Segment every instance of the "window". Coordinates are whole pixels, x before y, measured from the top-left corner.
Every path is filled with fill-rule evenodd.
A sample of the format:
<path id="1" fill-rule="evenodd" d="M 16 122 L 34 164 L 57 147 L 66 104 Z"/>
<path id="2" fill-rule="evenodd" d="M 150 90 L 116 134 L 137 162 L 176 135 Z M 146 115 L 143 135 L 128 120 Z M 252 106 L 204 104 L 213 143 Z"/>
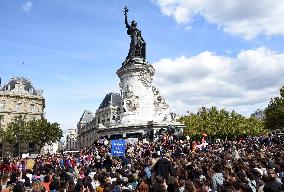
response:
<path id="1" fill-rule="evenodd" d="M 19 91 L 22 92 L 24 91 L 24 86 L 22 85 L 19 86 Z"/>
<path id="2" fill-rule="evenodd" d="M 0 102 L 0 110 L 3 110 L 5 107 L 5 103 L 4 102 Z"/>
<path id="3" fill-rule="evenodd" d="M 31 104 L 30 108 L 31 112 L 35 112 L 36 110 L 36 108 L 34 104 Z"/>
<path id="4" fill-rule="evenodd" d="M 21 103 L 17 103 L 19 104 L 16 104 L 16 110 L 18 113 L 21 109 Z"/>
<path id="5" fill-rule="evenodd" d="M 4 124 L 4 116 L 2 115 L 0 115 L 0 125 L 3 124 Z M 0 128 L 1 128 L 1 127 L 0 126 Z"/>

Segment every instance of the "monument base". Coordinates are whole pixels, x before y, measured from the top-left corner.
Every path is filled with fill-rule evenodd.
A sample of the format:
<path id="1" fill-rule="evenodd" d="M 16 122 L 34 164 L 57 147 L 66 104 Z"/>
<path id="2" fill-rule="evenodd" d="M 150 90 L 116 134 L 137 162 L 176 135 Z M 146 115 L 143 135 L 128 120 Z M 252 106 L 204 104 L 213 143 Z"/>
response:
<path id="1" fill-rule="evenodd" d="M 105 137 L 109 139 L 133 138 L 144 138 L 146 137 L 154 139 L 161 130 L 165 131 L 171 128 L 175 131 L 174 135 L 182 135 L 185 125 L 181 123 L 177 122 L 176 122 L 169 124 L 158 123 L 156 122 L 151 121 L 143 124 L 136 124 L 124 126 L 120 124 L 120 125 L 115 126 L 107 128 L 99 129 L 96 130 L 96 134 L 94 134 L 98 137 L 95 139 L 98 139 L 102 137 Z"/>

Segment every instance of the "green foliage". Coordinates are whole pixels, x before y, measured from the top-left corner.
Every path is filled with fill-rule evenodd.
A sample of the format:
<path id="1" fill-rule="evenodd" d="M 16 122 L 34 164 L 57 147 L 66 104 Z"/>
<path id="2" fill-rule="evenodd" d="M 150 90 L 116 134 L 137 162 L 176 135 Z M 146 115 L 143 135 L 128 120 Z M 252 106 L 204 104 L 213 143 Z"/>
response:
<path id="1" fill-rule="evenodd" d="M 50 143 L 55 142 L 60 140 L 60 139 L 63 135 L 63 133 L 58 123 L 51 123 L 49 122 L 45 119 L 40 119 L 36 120 L 26 121 L 26 118 L 22 116 L 18 116 L 13 119 L 13 121 L 9 123 L 7 128 L 4 133 L 4 140 L 8 142 L 13 145 L 14 145 L 18 143 L 34 143 L 38 145 L 39 147 L 43 147 L 46 143 Z"/>
<path id="2" fill-rule="evenodd" d="M 60 128 L 60 127 L 58 123 L 51 123 L 49 122 L 45 119 L 40 119 L 36 120 L 33 120 L 28 122 L 27 127 L 27 131 L 28 129 L 30 133 L 29 135 L 29 139 L 31 142 L 36 144 L 42 147 L 46 144 L 51 144 L 51 143 L 59 141 L 63 135 L 63 131 Z"/>
<path id="3" fill-rule="evenodd" d="M 284 85 L 280 90 L 280 97 L 278 97 L 272 98 L 268 106 L 264 111 L 265 115 L 264 122 L 265 120 L 265 126 L 266 128 L 271 130 L 282 129 L 284 128 Z"/>
<path id="4" fill-rule="evenodd" d="M 8 142 L 13 145 L 14 145 L 17 143 L 24 143 L 28 141 L 28 132 L 26 128 L 27 124 L 26 119 L 26 117 L 21 115 L 13 118 L 12 122 L 9 123 L 7 128 L 5 131 L 4 136 L 4 140 Z"/>
<path id="5" fill-rule="evenodd" d="M 188 135 L 194 137 L 202 137 L 202 134 L 205 133 L 209 136 L 215 138 L 229 138 L 229 139 L 238 137 L 243 136 L 249 136 L 247 135 L 254 136 L 261 135 L 267 133 L 267 131 L 264 127 L 263 121 L 256 118 L 252 117 L 247 118 L 233 111 L 231 113 L 223 109 L 219 110 L 215 107 L 208 109 L 202 108 L 202 110 L 195 114 L 191 113 L 188 115 L 181 117 L 180 121 L 184 122 L 187 128 L 183 131 Z"/>

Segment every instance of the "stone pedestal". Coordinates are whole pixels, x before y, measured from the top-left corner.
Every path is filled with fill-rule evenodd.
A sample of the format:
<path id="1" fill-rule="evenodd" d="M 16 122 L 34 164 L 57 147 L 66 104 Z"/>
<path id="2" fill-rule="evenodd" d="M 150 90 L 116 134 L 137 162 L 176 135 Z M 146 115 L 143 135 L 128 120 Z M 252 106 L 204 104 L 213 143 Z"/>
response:
<path id="1" fill-rule="evenodd" d="M 153 102 L 154 102 L 153 97 L 154 97 L 152 89 L 152 78 L 154 74 L 154 68 L 150 65 L 144 59 L 137 57 L 126 60 L 123 65 L 117 72 L 117 74 L 120 79 L 120 85 L 121 93 L 123 100 L 123 109 L 120 120 L 120 124 L 126 125 L 143 124 L 154 119 L 152 118 L 155 114 Z"/>
<path id="2" fill-rule="evenodd" d="M 133 125 L 137 125 L 146 124 L 150 121 L 158 122 L 159 123 L 170 120 L 170 116 L 169 107 L 166 103 L 164 98 L 160 94 L 158 89 L 152 85 L 152 81 L 155 70 L 147 61 L 139 57 L 133 57 L 125 61 L 120 69 L 118 69 L 117 74 L 120 79 L 120 85 L 121 93 L 123 100 L 123 104 L 122 111 L 119 124 L 126 125 L 124 126 Z"/>
<path id="3" fill-rule="evenodd" d="M 148 123 L 146 124 L 128 125 L 126 126 L 121 124 L 105 129 L 97 129 L 95 135 L 97 136 L 96 139 L 98 139 L 101 137 L 106 137 L 110 138 L 112 136 L 117 136 L 117 139 L 133 137 L 128 135 L 135 134 L 141 134 L 142 138 L 146 133 L 148 135 L 148 139 L 150 137 L 157 138 L 156 132 L 157 133 L 162 129 L 167 130 L 168 126 L 167 124 L 163 123 L 146 122 Z M 182 123 L 174 122 L 170 125 L 175 127 L 175 134 L 173 135 L 180 136 L 181 136 L 185 127 Z"/>
<path id="4" fill-rule="evenodd" d="M 166 130 L 170 127 L 174 127 L 176 130 L 176 135 L 180 135 L 185 126 L 183 124 L 176 121 L 174 114 L 170 113 L 169 107 L 166 103 L 164 98 L 160 94 L 159 90 L 154 86 L 152 85 L 152 81 L 155 71 L 152 65 L 149 64 L 145 59 L 138 57 L 132 57 L 124 62 L 123 63 L 121 68 L 117 70 L 117 74 L 120 79 L 120 90 L 123 103 L 120 107 L 119 119 L 114 125 L 104 128 L 99 128 L 95 130 L 97 138 L 102 137 L 109 137 L 114 136 L 120 138 L 131 137 L 131 135 L 139 133 L 141 136 L 146 135 L 149 137 L 156 138 L 155 133 L 162 129 Z"/>

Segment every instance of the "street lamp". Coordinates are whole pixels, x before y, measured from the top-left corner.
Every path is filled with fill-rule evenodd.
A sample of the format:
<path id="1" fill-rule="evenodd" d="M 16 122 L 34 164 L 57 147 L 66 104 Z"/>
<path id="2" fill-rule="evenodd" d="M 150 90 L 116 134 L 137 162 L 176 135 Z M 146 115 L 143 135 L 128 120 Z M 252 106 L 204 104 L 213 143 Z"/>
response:
<path id="1" fill-rule="evenodd" d="M 20 153 L 21 153 L 20 150 L 20 144 L 19 133 L 18 131 L 17 136 L 18 148 L 18 152 L 19 158 L 21 156 Z"/>

